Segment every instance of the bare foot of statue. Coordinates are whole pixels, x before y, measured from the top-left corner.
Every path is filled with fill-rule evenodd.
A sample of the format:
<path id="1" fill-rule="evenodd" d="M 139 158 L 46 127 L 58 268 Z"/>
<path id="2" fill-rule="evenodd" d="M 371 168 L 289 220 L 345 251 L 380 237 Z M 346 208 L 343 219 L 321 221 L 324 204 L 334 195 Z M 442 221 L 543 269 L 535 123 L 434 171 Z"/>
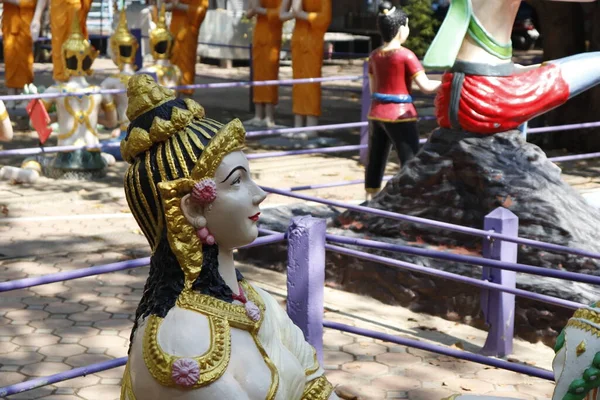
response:
<path id="1" fill-rule="evenodd" d="M 251 119 L 243 122 L 243 125 L 250 126 L 264 126 L 265 124 L 264 120 L 260 118 L 256 117 L 255 117 Z"/>
<path id="2" fill-rule="evenodd" d="M 265 118 L 263 121 L 264 125 L 268 128 L 270 129 L 276 127 L 276 124 L 274 120 Z"/>

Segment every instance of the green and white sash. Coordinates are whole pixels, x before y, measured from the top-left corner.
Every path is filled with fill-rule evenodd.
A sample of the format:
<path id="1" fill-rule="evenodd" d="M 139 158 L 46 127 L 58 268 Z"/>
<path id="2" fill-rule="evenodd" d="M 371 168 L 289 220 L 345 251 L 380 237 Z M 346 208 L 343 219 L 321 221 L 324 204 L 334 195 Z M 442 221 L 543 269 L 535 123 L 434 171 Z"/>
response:
<path id="1" fill-rule="evenodd" d="M 447 14 L 438 32 L 428 50 L 425 56 L 423 64 L 428 68 L 452 68 L 462 44 L 463 40 L 467 33 L 482 48 L 489 53 L 502 60 L 510 60 L 512 57 L 512 43 L 504 44 L 497 41 L 482 25 L 473 13 L 471 0 L 452 0 Z"/>

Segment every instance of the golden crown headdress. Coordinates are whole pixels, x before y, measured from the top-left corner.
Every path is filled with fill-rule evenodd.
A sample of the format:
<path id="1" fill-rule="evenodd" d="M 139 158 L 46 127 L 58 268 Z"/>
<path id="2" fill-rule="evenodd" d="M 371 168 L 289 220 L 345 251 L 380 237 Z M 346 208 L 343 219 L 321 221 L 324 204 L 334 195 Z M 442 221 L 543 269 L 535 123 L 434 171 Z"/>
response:
<path id="1" fill-rule="evenodd" d="M 119 22 L 113 34 L 110 38 L 110 45 L 116 65 L 121 69 L 124 64 L 134 64 L 137 50 L 139 46 L 137 39 L 129 30 L 127 20 L 125 7 L 120 11 L 119 18 Z"/>
<path id="2" fill-rule="evenodd" d="M 65 65 L 66 72 L 68 76 L 75 76 L 92 75 L 92 71 L 91 66 L 99 53 L 84 36 L 81 29 L 79 17 L 79 13 L 76 9 L 72 18 L 70 35 L 62 46 L 63 61 Z"/>
<path id="3" fill-rule="evenodd" d="M 150 42 L 151 52 L 155 60 L 164 59 L 170 59 L 174 39 L 166 24 L 166 16 L 165 18 L 166 11 L 165 4 L 163 3 L 160 10 L 156 27 L 150 33 Z"/>
<path id="4" fill-rule="evenodd" d="M 157 117 L 153 121 L 149 132 L 140 128 L 133 128 L 126 139 L 121 142 L 121 152 L 124 160 L 131 161 L 140 153 L 150 148 L 153 144 L 166 140 L 169 136 L 183 128 L 194 118 L 204 118 L 204 108 L 191 99 L 184 99 L 187 110 L 175 107 L 172 111 L 171 119 L 167 121 Z M 127 117 L 131 122 L 145 113 L 171 100 L 177 99 L 175 92 L 158 84 L 149 75 L 141 74 L 132 77 L 129 81 L 127 92 L 128 99 Z"/>

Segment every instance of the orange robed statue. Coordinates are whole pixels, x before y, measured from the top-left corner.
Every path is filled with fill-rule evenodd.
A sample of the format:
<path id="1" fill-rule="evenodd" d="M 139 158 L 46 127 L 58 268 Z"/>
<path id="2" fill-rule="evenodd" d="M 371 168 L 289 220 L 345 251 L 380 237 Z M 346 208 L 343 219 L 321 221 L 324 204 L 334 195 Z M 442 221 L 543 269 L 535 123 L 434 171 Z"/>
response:
<path id="1" fill-rule="evenodd" d="M 281 0 L 249 0 L 248 9 L 246 13 L 247 18 L 257 17 L 253 34 L 252 55 L 253 80 L 257 81 L 274 80 L 278 79 L 283 20 L 292 19 L 291 12 L 281 18 L 280 14 Z M 256 86 L 253 90 L 253 100 L 255 107 L 255 117 L 243 124 L 271 127 L 275 127 L 274 109 L 278 102 L 278 85 Z"/>
<path id="2" fill-rule="evenodd" d="M 36 0 L 3 0 L 2 28 L 4 56 L 5 64 L 5 85 L 14 93 L 28 84 L 33 83 L 33 43 L 30 28 L 36 6 Z"/>
<path id="3" fill-rule="evenodd" d="M 195 76 L 195 69 L 197 58 L 197 51 L 199 31 L 202 23 L 205 17 L 209 2 L 208 0 L 165 0 L 166 9 L 172 12 L 170 25 L 169 29 L 174 39 L 174 44 L 171 61 L 174 65 L 178 66 L 182 74 L 181 85 L 189 85 L 194 84 Z M 179 92 L 190 95 L 194 92 L 191 88 Z"/>
<path id="4" fill-rule="evenodd" d="M 291 42 L 293 78 L 296 79 L 321 77 L 321 71 L 324 48 L 324 37 L 331 21 L 331 0 L 292 0 L 292 13 L 296 20 Z M 318 118 L 321 114 L 321 86 L 319 82 L 312 84 L 298 84 L 293 86 L 293 113 L 295 117 L 295 127 L 314 126 L 318 125 Z"/>
<path id="5" fill-rule="evenodd" d="M 39 0 L 37 4 L 31 25 L 31 34 L 34 40 L 38 39 L 40 31 L 40 21 L 45 8 L 50 1 L 50 13 L 51 11 L 50 23 L 52 38 L 51 43 L 52 49 L 53 77 L 56 82 L 62 82 L 68 80 L 68 76 L 65 70 L 63 58 L 60 49 L 69 36 L 72 18 L 77 14 L 80 22 L 80 30 L 87 41 L 88 36 L 86 24 L 87 16 L 91 6 L 92 0 Z"/>

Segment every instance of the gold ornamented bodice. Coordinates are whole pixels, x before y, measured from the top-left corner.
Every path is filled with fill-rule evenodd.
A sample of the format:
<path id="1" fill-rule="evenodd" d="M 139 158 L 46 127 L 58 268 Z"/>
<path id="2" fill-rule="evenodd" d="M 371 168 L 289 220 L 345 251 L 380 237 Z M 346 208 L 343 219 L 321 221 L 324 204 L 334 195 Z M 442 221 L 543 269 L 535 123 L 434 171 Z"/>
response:
<path id="1" fill-rule="evenodd" d="M 241 281 L 240 285 L 247 297 L 249 302 L 253 302 L 260 311 L 260 316 L 256 321 L 250 318 L 246 311 L 245 306 L 226 302 L 210 296 L 184 289 L 177 301 L 177 307 L 200 313 L 208 318 L 211 339 L 209 348 L 204 354 L 194 357 L 187 357 L 197 363 L 200 373 L 195 383 L 188 388 L 197 389 L 208 385 L 219 379 L 227 369 L 231 355 L 231 327 L 247 331 L 251 335 L 267 366 L 271 372 L 271 383 L 266 400 L 274 400 L 279 384 L 279 375 L 276 367 L 269 357 L 258 339 L 258 333 L 264 319 L 266 307 L 260 295 L 246 281 Z M 153 315 L 148 318 L 143 340 L 143 357 L 147 368 L 154 379 L 162 385 L 168 387 L 178 387 L 173 378 L 174 364 L 184 357 L 177 357 L 166 353 L 158 343 L 159 330 L 164 319 Z M 126 371 L 125 378 L 122 385 L 121 400 L 135 400 L 129 371 Z"/>
<path id="2" fill-rule="evenodd" d="M 58 135 L 59 140 L 64 140 L 70 138 L 77 130 L 81 124 L 85 124 L 86 128 L 95 136 L 98 136 L 96 129 L 90 124 L 89 117 L 94 110 L 96 105 L 94 100 L 93 95 L 85 95 L 80 97 L 64 97 L 63 100 L 65 109 L 73 118 L 74 123 L 70 130 L 67 133 Z M 88 108 L 84 110 L 75 111 L 71 104 L 71 99 L 74 99 L 81 104 L 86 98 L 88 102 Z"/>

